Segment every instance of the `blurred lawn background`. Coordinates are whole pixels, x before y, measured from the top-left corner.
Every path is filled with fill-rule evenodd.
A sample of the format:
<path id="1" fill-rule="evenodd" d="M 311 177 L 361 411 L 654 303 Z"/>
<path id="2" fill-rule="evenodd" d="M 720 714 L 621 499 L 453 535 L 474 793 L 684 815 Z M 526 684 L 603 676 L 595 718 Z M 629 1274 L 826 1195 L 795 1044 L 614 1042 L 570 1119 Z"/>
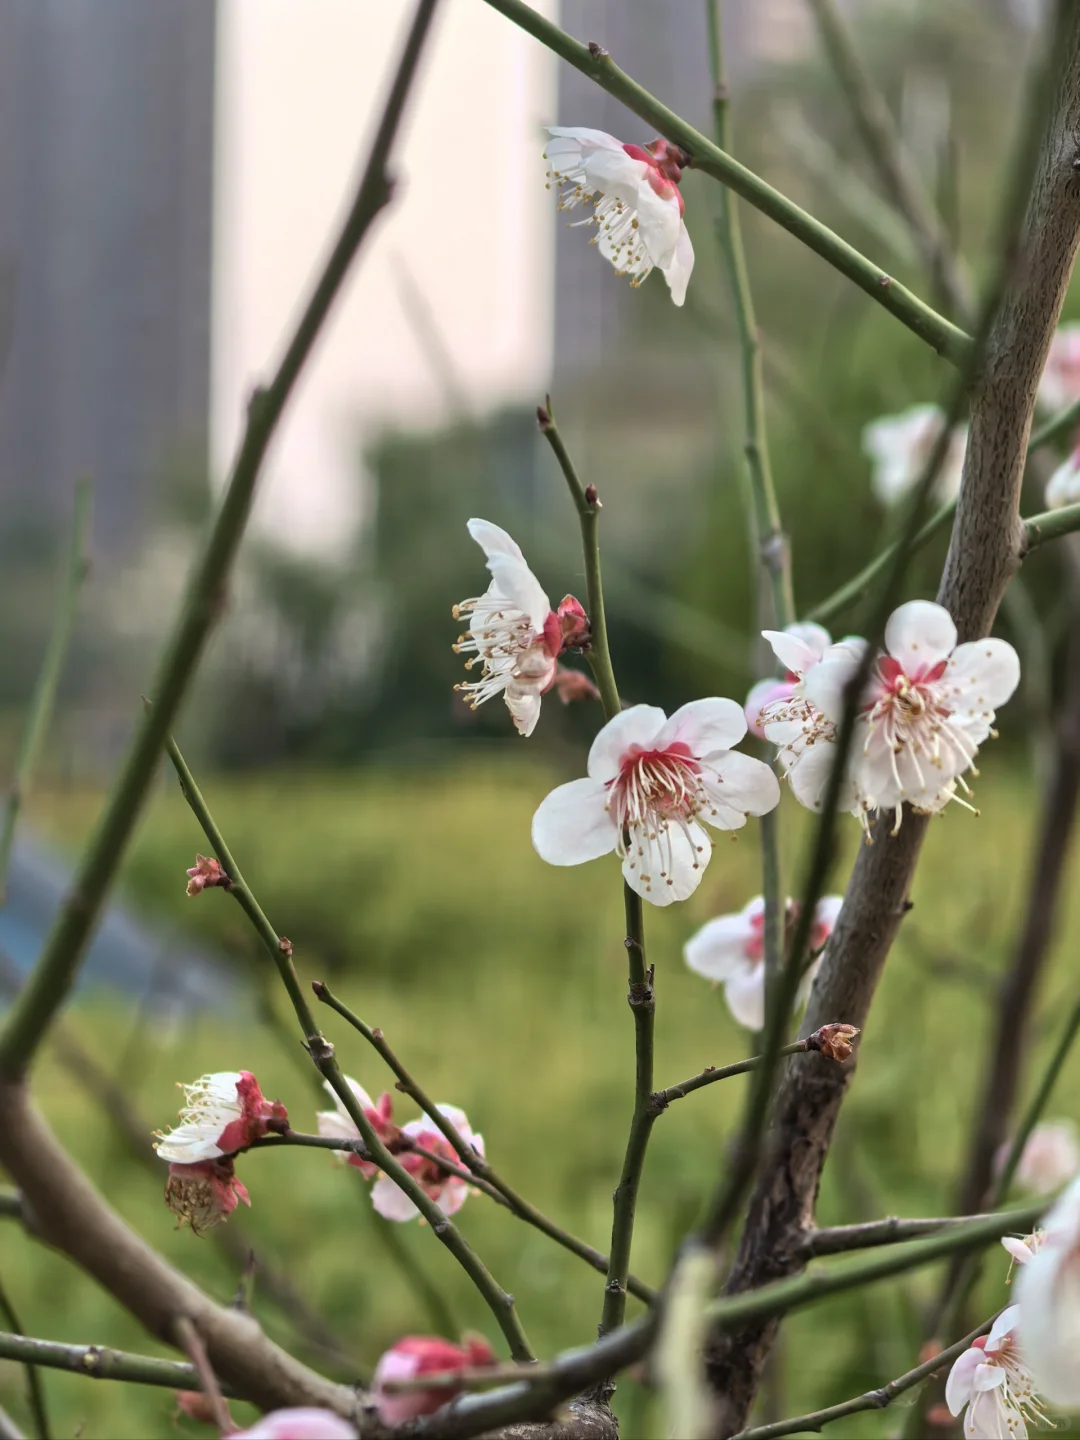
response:
<path id="1" fill-rule="evenodd" d="M 561 771 L 501 757 L 451 769 L 342 776 L 288 772 L 249 780 L 203 777 L 204 792 L 247 877 L 279 930 L 292 938 L 302 979 L 325 978 L 370 1023 L 378 1025 L 435 1098 L 463 1105 L 503 1175 L 551 1216 L 604 1250 L 629 1115 L 634 1045 L 626 1003 L 620 884 L 614 859 L 571 871 L 543 866 L 529 845 L 529 816 Z M 1017 765 L 992 757 L 978 786 L 981 819 L 954 809 L 932 826 L 910 913 L 890 959 L 824 1181 L 818 1215 L 823 1223 L 942 1212 L 949 1204 L 995 992 L 1021 906 L 1033 816 L 1029 784 Z M 251 977 L 251 990 L 222 1011 L 164 1028 L 113 995 L 87 996 L 72 1011 L 77 1034 L 145 1115 L 147 1131 L 174 1121 L 178 1083 L 208 1070 L 249 1068 L 288 1108 L 295 1128 L 313 1130 L 318 1098 L 291 1018 L 238 907 L 223 891 L 186 899 L 184 870 L 204 841 L 174 784 L 159 792 L 125 867 L 123 895 L 137 910 L 169 915 L 232 954 Z M 233 1221 L 328 1321 L 354 1365 L 342 1378 L 363 1378 L 398 1334 L 432 1329 L 438 1321 L 391 1251 L 357 1177 L 320 1152 L 293 1149 L 247 1155 L 239 1165 L 254 1205 Z M 759 889 L 757 833 L 753 824 L 734 843 L 722 838 L 693 901 L 646 915 L 649 958 L 657 966 L 657 1085 L 748 1054 L 753 1039 L 730 1020 L 721 995 L 683 967 L 681 943 L 709 915 L 739 907 Z M 934 1277 L 925 1273 L 796 1314 L 787 1324 L 780 1385 L 786 1414 L 847 1398 L 910 1368 L 922 1339 L 917 1310 Z M 239 1274 L 211 1239 L 176 1231 L 162 1200 L 163 1177 L 134 1163 L 102 1114 L 49 1053 L 37 1073 L 37 1100 L 91 1176 L 138 1231 L 224 1302 L 236 1292 Z M 736 1078 L 676 1102 L 655 1126 L 641 1198 L 632 1267 L 656 1284 L 718 1174 L 745 1088 Z M 602 1277 L 480 1195 L 461 1212 L 462 1228 L 502 1284 L 514 1294 L 530 1338 L 541 1355 L 593 1338 L 601 1301 Z M 4 1221 L 1 1274 L 29 1334 L 159 1353 L 128 1317 L 90 1282 Z M 44 1373 L 58 1435 L 130 1437 L 168 1434 L 171 1393 Z M 422 1226 L 404 1225 L 391 1237 L 442 1299 L 456 1329 L 475 1328 L 500 1341 L 490 1318 L 451 1258 Z M 96 792 L 39 793 L 32 818 L 43 833 L 73 852 L 101 803 Z M 1080 907 L 1068 901 L 1041 1009 L 1040 1052 L 1044 1054 L 1074 979 Z M 345 1068 L 375 1096 L 390 1080 L 377 1055 L 328 1011 L 320 1016 Z M 639 1386 L 625 1380 L 616 1399 L 629 1440 L 661 1432 Z M 271 1334 L 338 1374 L 258 1292 L 254 1307 Z M 809 823 L 785 795 L 785 843 L 792 882 Z M 1079 1115 L 1080 1055 L 1064 1073 L 1049 1113 Z M 1007 1258 L 994 1249 L 984 1290 L 986 1311 L 1003 1303 Z M 886 1435 L 896 1418 L 858 1416 L 833 1428 L 839 1436 Z M 1 1365 L 0 1402 L 25 1419 L 18 1367 Z M 855 823 L 845 824 L 834 878 L 839 889 L 859 838 Z M 270 996 L 284 1042 L 259 1017 L 258 994 Z"/>

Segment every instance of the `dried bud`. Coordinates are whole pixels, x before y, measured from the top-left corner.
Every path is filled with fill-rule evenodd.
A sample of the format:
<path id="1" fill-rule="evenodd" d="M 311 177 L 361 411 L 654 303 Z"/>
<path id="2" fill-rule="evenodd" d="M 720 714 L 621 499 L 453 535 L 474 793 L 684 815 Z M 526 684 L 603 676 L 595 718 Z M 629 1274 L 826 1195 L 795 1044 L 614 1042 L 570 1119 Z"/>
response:
<path id="1" fill-rule="evenodd" d="M 833 1023 L 822 1027 L 807 1038 L 806 1044 L 807 1050 L 816 1050 L 831 1059 L 841 1063 L 849 1059 L 853 1052 L 853 1041 L 860 1033 L 858 1028 L 847 1024 Z"/>
<path id="2" fill-rule="evenodd" d="M 602 508 L 599 501 L 597 488 L 594 483 L 590 483 L 586 486 L 584 494 L 586 502 L 591 506 L 597 509 Z"/>
<path id="3" fill-rule="evenodd" d="M 189 897 L 194 897 L 206 888 L 218 887 L 231 889 L 231 880 L 217 859 L 196 854 L 196 865 L 186 871 L 189 878 L 186 889 Z"/>
<path id="4" fill-rule="evenodd" d="M 553 422 L 550 410 L 547 406 L 541 405 L 537 407 L 536 414 L 539 428 L 542 433 L 547 431 L 551 426 Z"/>
<path id="5" fill-rule="evenodd" d="M 563 704 L 568 704 L 574 701 L 600 698 L 599 689 L 584 672 L 560 666 L 556 672 L 554 687 Z"/>
<path id="6" fill-rule="evenodd" d="M 291 941 L 286 937 L 282 936 L 279 940 L 279 948 L 282 954 L 287 958 L 291 958 L 293 954 L 293 946 Z"/>
<path id="7" fill-rule="evenodd" d="M 561 649 L 581 648 L 588 644 L 590 637 L 590 628 L 588 616 L 580 603 L 575 597 L 567 595 L 560 603 L 556 612 L 561 640 Z"/>

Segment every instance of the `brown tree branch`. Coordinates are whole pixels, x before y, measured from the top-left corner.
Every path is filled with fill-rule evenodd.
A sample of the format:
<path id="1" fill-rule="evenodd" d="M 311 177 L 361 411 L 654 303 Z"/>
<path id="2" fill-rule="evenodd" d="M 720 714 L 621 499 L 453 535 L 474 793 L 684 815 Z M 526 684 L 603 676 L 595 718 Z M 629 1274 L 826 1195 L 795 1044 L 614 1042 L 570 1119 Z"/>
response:
<path id="1" fill-rule="evenodd" d="M 1056 38 L 1061 67 L 1050 93 L 1049 123 L 1034 172 L 1024 240 L 1012 258 L 1012 284 L 991 327 L 980 373 L 973 388 L 970 431 L 962 492 L 938 599 L 952 614 L 961 641 L 986 635 L 1022 549 L 1018 498 L 1035 395 L 1069 278 L 1080 231 L 1080 192 L 1073 167 L 1080 124 L 1080 9 L 1064 8 Z M 853 1067 L 823 1066 L 808 1055 L 791 1058 L 774 1105 L 769 1164 L 761 1170 L 728 1286 L 729 1293 L 750 1289 L 801 1269 L 804 1231 L 811 1221 L 819 1180 Z M 833 1018 L 864 1027 L 880 974 L 908 902 L 908 893 L 927 821 L 909 813 L 896 837 L 880 832 L 858 855 L 838 924 L 827 947 L 804 1022 L 804 1033 Z M 717 1434 L 729 1436 L 744 1425 L 776 1327 L 775 1319 L 728 1336 L 713 1335 L 706 1364 L 718 1407 Z"/>

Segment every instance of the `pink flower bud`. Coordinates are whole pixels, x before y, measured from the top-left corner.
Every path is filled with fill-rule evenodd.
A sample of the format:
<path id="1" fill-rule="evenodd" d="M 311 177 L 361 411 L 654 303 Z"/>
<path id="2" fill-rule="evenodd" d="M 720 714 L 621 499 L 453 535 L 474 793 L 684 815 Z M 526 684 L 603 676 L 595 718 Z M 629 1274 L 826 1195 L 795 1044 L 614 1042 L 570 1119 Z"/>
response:
<path id="1" fill-rule="evenodd" d="M 587 644 L 590 638 L 590 628 L 588 616 L 580 603 L 575 597 L 568 595 L 560 603 L 556 612 L 559 621 L 562 649 L 579 648 Z"/>
<path id="2" fill-rule="evenodd" d="M 490 1366 L 496 1363 L 491 1347 L 479 1336 L 466 1337 L 461 1347 L 434 1336 L 405 1336 L 380 1357 L 373 1379 L 372 1397 L 380 1419 L 387 1425 L 403 1425 L 420 1416 L 433 1413 L 451 1400 L 462 1388 L 451 1384 L 435 1388 L 401 1392 L 387 1391 L 384 1387 L 390 1382 L 413 1380 L 426 1374 L 435 1374 Z"/>
<path id="3" fill-rule="evenodd" d="M 215 887 L 231 888 L 231 881 L 218 860 L 212 857 L 207 857 L 197 854 L 195 866 L 186 870 L 189 877 L 186 889 L 189 897 L 197 896 L 203 889 Z"/>
<path id="4" fill-rule="evenodd" d="M 853 1052 L 853 1041 L 861 1033 L 858 1028 L 847 1024 L 833 1023 L 822 1027 L 807 1038 L 806 1045 L 807 1050 L 814 1050 L 835 1061 L 842 1063 L 849 1059 Z"/>

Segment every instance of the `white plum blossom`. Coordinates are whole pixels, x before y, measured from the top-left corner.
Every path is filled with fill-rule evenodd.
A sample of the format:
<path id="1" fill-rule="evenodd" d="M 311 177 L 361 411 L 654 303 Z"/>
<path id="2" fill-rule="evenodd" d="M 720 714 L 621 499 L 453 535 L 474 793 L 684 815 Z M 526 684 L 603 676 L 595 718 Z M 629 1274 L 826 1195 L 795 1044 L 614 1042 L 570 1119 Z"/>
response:
<path id="1" fill-rule="evenodd" d="M 472 1189 L 467 1181 L 446 1171 L 426 1156 L 402 1150 L 395 1157 L 447 1216 L 455 1214 L 465 1202 Z M 387 1219 L 403 1223 L 420 1215 L 417 1207 L 388 1175 L 380 1175 L 373 1188 L 372 1203 L 377 1212 Z M 420 1148 L 459 1166 L 463 1163 L 460 1156 L 428 1117 L 404 1125 L 400 1132 Z M 473 1133 L 464 1110 L 452 1105 L 440 1104 L 436 1108 L 453 1124 L 465 1142 L 481 1156 L 485 1154 L 483 1135 Z"/>
<path id="2" fill-rule="evenodd" d="M 823 627 L 811 622 L 799 622 L 790 625 L 780 632 L 763 632 L 767 638 L 777 635 L 792 664 L 785 664 L 785 676 L 781 679 L 770 677 L 758 681 L 749 692 L 744 707 L 749 731 L 759 738 L 766 739 L 763 727 L 763 713 L 766 707 L 780 701 L 790 700 L 795 694 L 797 684 L 803 673 L 819 660 L 832 641 L 829 634 Z"/>
<path id="3" fill-rule="evenodd" d="M 1047 360 L 1038 388 L 1038 400 L 1050 411 L 1062 410 L 1080 398 L 1080 324 L 1071 323 L 1062 326 L 1056 331 L 1051 342 Z"/>
<path id="4" fill-rule="evenodd" d="M 709 979 L 724 984 L 726 1002 L 736 1022 L 754 1031 L 762 1030 L 765 1020 L 764 928 L 764 898 L 759 896 L 751 900 L 741 912 L 719 916 L 707 922 L 686 943 L 683 955 L 689 968 Z M 818 953 L 829 938 L 842 906 L 842 896 L 821 897 L 816 906 L 808 947 L 811 955 Z M 796 997 L 796 1010 L 805 1002 L 820 964 L 821 956 L 817 955 L 805 973 Z M 797 917 L 798 904 L 790 899 L 786 903 L 785 930 L 789 930 Z"/>
<path id="5" fill-rule="evenodd" d="M 267 1100 L 263 1097 L 257 1080 L 251 1072 L 218 1072 L 204 1075 L 193 1084 L 184 1086 L 185 1104 L 180 1113 L 180 1125 L 166 1133 L 160 1132 L 154 1147 L 160 1158 L 173 1164 L 190 1165 L 234 1154 L 256 1139 L 287 1127 L 287 1110 L 280 1102 Z"/>
<path id="6" fill-rule="evenodd" d="M 1014 1236 L 1005 1236 L 1001 1238 L 1001 1244 L 1011 1258 L 1009 1276 L 1010 1280 L 1014 1263 L 1023 1265 L 1028 1263 L 1040 1249 L 1045 1238 L 1045 1230 L 1037 1229 L 1030 1234 L 1022 1237 Z"/>
<path id="7" fill-rule="evenodd" d="M 663 273 L 675 305 L 683 305 L 695 255 L 683 218 L 684 202 L 678 186 L 687 156 L 679 149 L 660 138 L 643 147 L 624 143 L 602 131 L 587 128 L 549 127 L 550 137 L 543 155 L 550 165 L 548 181 L 560 189 L 559 210 L 569 211 L 581 204 L 593 203 L 593 213 L 576 224 L 596 226 L 597 233 L 592 240 L 620 274 L 626 274 L 637 288 L 655 267 Z"/>
<path id="8" fill-rule="evenodd" d="M 527 564 L 519 547 L 503 529 L 487 521 L 474 518 L 467 522 L 468 533 L 485 552 L 492 581 L 481 597 L 468 599 L 453 607 L 454 618 L 470 616 L 469 628 L 453 647 L 456 653 L 470 653 L 466 668 L 482 663 L 481 679 L 454 687 L 466 694 L 472 709 L 501 692 L 516 728 L 524 737 L 532 734 L 540 713 L 541 697 L 555 682 L 558 656 L 566 646 L 582 642 L 588 630 L 584 612 L 578 601 L 568 595 L 554 612 L 547 595 Z"/>
<path id="9" fill-rule="evenodd" d="M 1019 1306 L 1013 1304 L 996 1318 L 988 1335 L 979 1337 L 953 1364 L 946 1383 L 946 1402 L 952 1415 L 958 1416 L 964 1411 L 963 1435 L 971 1440 L 1027 1440 L 1029 1422 L 1037 1424 L 1044 1420 L 1032 1374 L 1020 1353 L 1017 1338 Z"/>
<path id="10" fill-rule="evenodd" d="M 1080 448 L 1076 448 L 1062 464 L 1055 469 L 1047 482 L 1045 493 L 1045 501 L 1048 509 L 1057 509 L 1077 503 L 1080 499 Z"/>
<path id="11" fill-rule="evenodd" d="M 615 851 L 622 859 L 624 880 L 643 898 L 660 907 L 687 898 L 698 886 L 711 855 L 712 841 L 702 824 L 731 831 L 742 827 L 749 815 L 761 816 L 774 808 L 779 798 L 778 782 L 767 764 L 734 751 L 747 729 L 742 708 L 733 699 L 707 698 L 686 704 L 669 718 L 657 707 L 638 705 L 619 713 L 600 730 L 591 747 L 587 764 L 588 777 L 562 785 L 547 796 L 533 816 L 532 843 L 542 858 L 554 865 L 576 865 Z"/>
<path id="12" fill-rule="evenodd" d="M 1040 1392 L 1053 1404 L 1069 1407 L 1080 1407 L 1080 1206 L 1080 1178 L 1076 1179 L 1063 1193 L 1041 1222 L 1044 1234 L 1036 1253 L 1023 1266 L 1016 1280 L 1016 1293 L 1027 1359 Z"/>
<path id="13" fill-rule="evenodd" d="M 885 505 L 890 506 L 901 500 L 917 483 L 941 435 L 946 419 L 944 412 L 935 404 L 921 404 L 899 414 L 881 418 L 866 425 L 862 433 L 862 448 L 873 463 L 871 485 L 875 495 Z M 959 494 L 967 436 L 967 426 L 955 426 L 951 432 L 948 444 L 933 483 L 934 494 L 942 502 L 954 499 Z"/>
<path id="14" fill-rule="evenodd" d="M 1080 1147 L 1075 1123 L 1069 1119 L 1062 1118 L 1039 1123 L 1034 1127 L 1025 1144 L 1015 1174 L 1015 1179 L 1021 1188 L 1038 1195 L 1051 1195 L 1080 1173 Z M 999 1173 L 1004 1167 L 1010 1148 L 1008 1141 L 999 1150 L 995 1158 L 995 1170 Z"/>

